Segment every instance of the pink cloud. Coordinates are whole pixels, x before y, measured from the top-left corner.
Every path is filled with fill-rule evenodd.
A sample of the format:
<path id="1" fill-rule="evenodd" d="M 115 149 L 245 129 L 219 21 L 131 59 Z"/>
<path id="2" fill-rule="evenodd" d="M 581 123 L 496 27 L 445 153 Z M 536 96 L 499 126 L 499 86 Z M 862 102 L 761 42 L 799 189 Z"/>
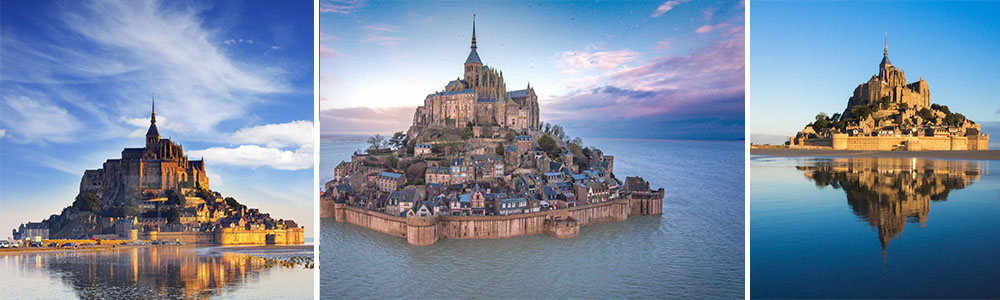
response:
<path id="1" fill-rule="evenodd" d="M 744 96 L 744 36 L 740 34 L 724 40 L 714 42 L 686 56 L 663 56 L 652 59 L 640 65 L 615 71 L 598 80 L 590 78 L 571 83 L 576 85 L 577 92 L 543 102 L 544 117 L 559 121 L 602 120 L 614 121 L 648 118 L 686 118 L 694 116 L 722 117 L 742 120 Z"/>
<path id="2" fill-rule="evenodd" d="M 320 74 L 320 78 L 319 83 L 320 81 L 321 86 L 326 86 L 330 87 L 335 86 L 341 82 L 341 79 L 335 76 L 324 74 Z"/>
<path id="3" fill-rule="evenodd" d="M 678 5 L 688 1 L 689 0 L 671 0 L 663 3 L 658 7 L 652 16 L 653 18 L 658 17 L 671 10 Z"/>
<path id="4" fill-rule="evenodd" d="M 602 51 L 590 53 L 568 52 L 562 53 L 561 63 L 575 69 L 588 69 L 595 68 L 604 71 L 612 69 L 629 62 L 636 60 L 640 55 L 639 53 L 628 49 L 624 49 L 616 51 Z"/>
<path id="5" fill-rule="evenodd" d="M 412 123 L 412 119 L 416 106 L 399 106 L 395 107 L 374 108 L 368 107 L 340 108 L 321 110 L 320 117 L 321 134 L 372 134 L 376 133 L 385 134 L 401 131 L 406 131 Z M 330 101 L 322 96 L 321 100 Z"/>
<path id="6" fill-rule="evenodd" d="M 398 32 L 400 27 L 399 26 L 384 24 L 379 24 L 375 25 L 365 25 L 361 27 L 364 30 L 368 31 L 391 32 Z"/>
<path id="7" fill-rule="evenodd" d="M 331 48 L 330 48 L 325 45 L 321 44 L 320 47 L 320 57 L 321 59 L 325 58 L 329 58 L 332 59 L 343 55 Z"/>
<path id="8" fill-rule="evenodd" d="M 350 14 L 355 12 L 366 5 L 364 0 L 328 0 L 320 3 L 319 6 L 320 13 Z"/>
<path id="9" fill-rule="evenodd" d="M 658 41 L 657 42 L 654 46 L 654 50 L 660 51 L 664 51 L 669 49 L 673 46 L 674 40 L 673 38 L 665 38 L 665 39 Z"/>

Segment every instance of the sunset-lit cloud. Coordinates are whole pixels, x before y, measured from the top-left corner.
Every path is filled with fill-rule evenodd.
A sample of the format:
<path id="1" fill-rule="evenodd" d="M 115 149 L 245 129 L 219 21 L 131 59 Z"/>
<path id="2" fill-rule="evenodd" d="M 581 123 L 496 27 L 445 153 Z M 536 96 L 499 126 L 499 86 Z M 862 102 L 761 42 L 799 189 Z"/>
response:
<path id="1" fill-rule="evenodd" d="M 657 8 L 652 17 L 658 17 L 671 10 L 675 7 L 680 4 L 689 1 L 687 0 L 671 0 L 663 3 L 659 6 Z"/>
<path id="2" fill-rule="evenodd" d="M 319 6 L 319 10 L 321 13 L 342 14 L 348 14 L 353 13 L 364 7 L 367 1 L 361 0 L 325 0 L 320 2 Z"/>

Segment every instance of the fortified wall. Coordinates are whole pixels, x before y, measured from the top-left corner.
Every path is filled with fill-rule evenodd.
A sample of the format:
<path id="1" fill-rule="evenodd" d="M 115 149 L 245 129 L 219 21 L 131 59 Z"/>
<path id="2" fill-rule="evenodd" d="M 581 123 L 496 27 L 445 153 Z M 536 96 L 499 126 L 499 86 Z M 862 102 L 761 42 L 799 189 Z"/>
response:
<path id="1" fill-rule="evenodd" d="M 394 216 L 329 201 L 321 201 L 321 210 L 321 216 L 331 216 L 338 222 L 345 222 L 406 239 L 412 245 L 424 246 L 433 244 L 440 239 L 475 239 L 506 238 L 544 233 L 559 238 L 571 238 L 579 235 L 579 227 L 599 223 L 615 221 L 624 221 L 631 215 L 645 215 L 662 214 L 662 206 L 663 188 L 657 191 L 645 193 L 637 193 L 627 198 L 605 202 L 580 205 L 575 207 L 546 211 L 500 216 L 436 216 L 422 217 L 412 216 L 406 217 Z"/>
<path id="2" fill-rule="evenodd" d="M 903 136 L 899 137 L 889 136 L 849 136 L 845 134 L 833 134 L 831 138 L 801 139 L 801 145 L 808 147 L 828 147 L 834 150 L 864 150 L 875 151 L 908 150 L 912 151 L 931 150 L 988 150 L 989 135 L 976 136 L 922 137 Z"/>
<path id="3" fill-rule="evenodd" d="M 218 229 L 213 232 L 163 232 L 151 231 L 142 233 L 138 235 L 138 239 L 149 240 L 162 240 L 182 242 L 188 244 L 244 245 L 281 245 L 304 244 L 304 229 L 300 228 L 267 230 L 250 230 L 235 228 L 223 228 Z"/>

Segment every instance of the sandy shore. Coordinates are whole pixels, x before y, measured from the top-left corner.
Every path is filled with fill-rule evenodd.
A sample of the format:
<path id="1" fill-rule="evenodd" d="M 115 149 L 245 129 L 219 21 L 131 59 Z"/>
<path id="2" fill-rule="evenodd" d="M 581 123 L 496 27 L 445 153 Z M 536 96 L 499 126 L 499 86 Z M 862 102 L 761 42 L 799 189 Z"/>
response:
<path id="1" fill-rule="evenodd" d="M 756 149 L 750 148 L 750 155 L 780 156 L 781 157 L 862 157 L 885 158 L 913 158 L 936 159 L 955 159 L 978 160 L 1000 160 L 1000 150 L 970 151 L 872 151 L 838 150 L 802 149 L 770 148 Z"/>

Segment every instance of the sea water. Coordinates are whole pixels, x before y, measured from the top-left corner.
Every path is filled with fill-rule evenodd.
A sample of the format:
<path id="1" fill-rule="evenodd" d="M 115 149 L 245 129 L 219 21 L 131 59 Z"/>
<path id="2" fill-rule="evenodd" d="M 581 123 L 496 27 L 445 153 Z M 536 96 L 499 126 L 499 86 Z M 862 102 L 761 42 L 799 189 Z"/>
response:
<path id="1" fill-rule="evenodd" d="M 585 146 L 595 146 L 615 158 L 614 174 L 623 181 L 626 176 L 640 176 L 649 181 L 653 189 L 664 187 L 663 215 L 629 217 L 627 221 L 604 223 L 581 227 L 579 236 L 571 239 L 557 239 L 544 234 L 504 239 L 453 240 L 443 239 L 430 246 L 410 246 L 405 239 L 380 233 L 350 224 L 323 219 L 320 226 L 320 254 L 321 297 L 325 299 L 418 298 L 646 298 L 731 299 L 744 297 L 744 144 L 740 141 L 585 139 Z M 321 138 L 321 177 L 324 183 L 332 178 L 333 167 L 342 160 L 349 160 L 353 151 L 366 148 L 364 137 L 337 137 Z"/>

